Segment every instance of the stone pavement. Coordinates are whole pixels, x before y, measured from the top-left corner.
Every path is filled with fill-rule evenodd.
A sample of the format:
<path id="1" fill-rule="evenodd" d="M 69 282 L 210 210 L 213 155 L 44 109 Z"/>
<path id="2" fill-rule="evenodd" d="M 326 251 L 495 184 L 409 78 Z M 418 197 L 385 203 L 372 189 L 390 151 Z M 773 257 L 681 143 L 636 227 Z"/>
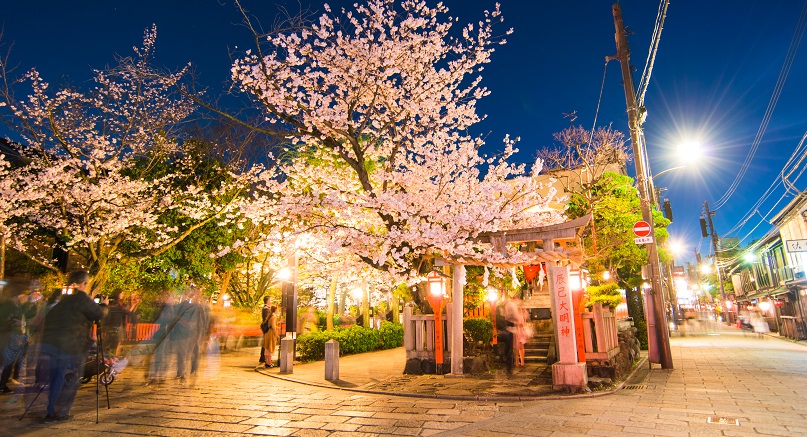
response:
<path id="1" fill-rule="evenodd" d="M 341 357 L 339 363 L 340 379 L 333 382 L 325 380 L 325 366 L 324 361 L 308 363 L 295 363 L 292 374 L 281 374 L 278 367 L 266 368 L 262 365 L 256 368 L 259 373 L 276 378 L 320 387 L 335 388 L 354 392 L 460 400 L 530 400 L 536 397 L 557 397 L 563 394 L 552 390 L 551 369 L 543 364 L 529 364 L 525 367 L 514 367 L 513 374 L 509 375 L 502 369 L 493 369 L 485 374 L 456 377 L 449 375 L 404 375 L 405 353 L 402 348 Z"/>
<path id="2" fill-rule="evenodd" d="M 604 395 L 507 398 L 523 389 L 522 380 L 533 380 L 537 375 L 522 373 L 510 378 L 496 374 L 485 383 L 499 388 L 500 399 L 467 400 L 461 396 L 488 396 L 493 392 L 480 392 L 472 378 L 417 377 L 433 386 L 416 397 L 408 380 L 396 385 L 395 378 L 401 379 L 402 363 L 394 352 L 344 357 L 340 364 L 341 381 L 325 388 L 324 369 L 308 364 L 295 365 L 294 373 L 281 379 L 272 372 L 256 372 L 257 351 L 248 350 L 210 359 L 200 377 L 184 386 L 172 381 L 163 385 L 144 387 L 143 369 L 128 367 L 109 388 L 111 408 L 107 410 L 102 387 L 97 424 L 95 385 L 81 388 L 70 421 L 44 424 L 37 419 L 44 415 L 44 397 L 35 402 L 29 417 L 18 420 L 31 395 L 25 398 L 6 395 L 0 398 L 0 435 L 48 436 L 143 435 L 184 436 L 277 435 L 321 436 L 362 435 L 711 435 L 807 435 L 807 347 L 771 337 L 761 338 L 724 326 L 711 334 L 671 338 L 674 370 L 668 371 L 643 365 L 621 389 Z"/>

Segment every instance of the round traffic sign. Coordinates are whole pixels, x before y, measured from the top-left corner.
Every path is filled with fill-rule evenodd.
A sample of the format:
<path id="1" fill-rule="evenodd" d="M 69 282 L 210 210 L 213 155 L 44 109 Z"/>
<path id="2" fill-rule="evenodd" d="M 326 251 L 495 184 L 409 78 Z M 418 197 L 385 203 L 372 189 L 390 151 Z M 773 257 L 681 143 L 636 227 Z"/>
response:
<path id="1" fill-rule="evenodd" d="M 634 234 L 639 237 L 644 237 L 650 235 L 652 229 L 649 224 L 645 221 L 639 221 L 634 224 L 633 229 Z"/>

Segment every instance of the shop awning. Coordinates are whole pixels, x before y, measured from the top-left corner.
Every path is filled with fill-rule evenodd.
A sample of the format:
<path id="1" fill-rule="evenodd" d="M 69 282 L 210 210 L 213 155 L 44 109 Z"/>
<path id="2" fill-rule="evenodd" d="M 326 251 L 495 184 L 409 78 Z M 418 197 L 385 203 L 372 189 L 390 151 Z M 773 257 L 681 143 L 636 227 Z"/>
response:
<path id="1" fill-rule="evenodd" d="M 786 287 L 781 287 L 773 289 L 759 290 L 741 297 L 744 300 L 748 300 L 752 299 L 765 297 L 770 296 L 776 296 L 787 292 L 790 290 Z"/>

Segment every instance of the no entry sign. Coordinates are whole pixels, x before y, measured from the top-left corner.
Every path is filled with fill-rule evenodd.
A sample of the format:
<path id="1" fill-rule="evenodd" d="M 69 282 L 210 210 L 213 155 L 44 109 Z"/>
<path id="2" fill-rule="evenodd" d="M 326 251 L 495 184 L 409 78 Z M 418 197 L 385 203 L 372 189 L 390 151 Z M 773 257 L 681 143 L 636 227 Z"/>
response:
<path id="1" fill-rule="evenodd" d="M 651 234 L 652 229 L 649 224 L 645 221 L 639 221 L 634 224 L 633 229 L 634 234 L 638 237 L 645 237 Z"/>

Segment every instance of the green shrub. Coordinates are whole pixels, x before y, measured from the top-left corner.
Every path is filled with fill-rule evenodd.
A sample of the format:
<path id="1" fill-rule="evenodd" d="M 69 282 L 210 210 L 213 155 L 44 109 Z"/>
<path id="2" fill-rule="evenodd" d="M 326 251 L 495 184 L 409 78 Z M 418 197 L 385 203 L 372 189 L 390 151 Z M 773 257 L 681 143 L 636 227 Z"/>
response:
<path id="1" fill-rule="evenodd" d="M 597 286 L 589 286 L 586 290 L 589 296 L 589 302 L 586 304 L 587 308 L 591 308 L 595 303 L 600 303 L 605 307 L 607 306 L 615 309 L 618 305 L 622 303 L 622 297 L 619 289 L 619 285 L 615 283 L 608 283 Z"/>
<path id="2" fill-rule="evenodd" d="M 492 322 L 486 318 L 470 318 L 464 320 L 464 329 L 465 335 L 470 337 L 475 343 L 480 341 L 484 344 L 488 344 L 492 341 L 493 329 Z"/>
<path id="3" fill-rule="evenodd" d="M 325 343 L 329 340 L 337 337 L 339 332 L 337 329 L 333 331 L 321 331 L 302 334 L 297 337 L 296 346 L 297 351 L 302 361 L 311 361 L 324 359 Z"/>
<path id="4" fill-rule="evenodd" d="M 328 340 L 333 339 L 339 342 L 340 350 L 340 355 L 348 355 L 374 351 L 380 349 L 386 349 L 400 347 L 403 343 L 403 326 L 389 322 L 382 322 L 380 330 L 372 329 L 354 325 L 346 328 L 337 328 L 332 331 L 321 331 L 302 334 L 297 337 L 296 347 L 301 361 L 311 361 L 324 359 L 325 344 Z"/>
<path id="5" fill-rule="evenodd" d="M 403 345 L 404 335 L 404 328 L 402 324 L 397 324 L 392 322 L 382 321 L 380 328 L 380 335 L 381 349 L 390 349 L 400 347 Z"/>
<path id="6" fill-rule="evenodd" d="M 380 343 L 380 336 L 378 331 L 370 328 L 366 328 L 355 325 L 338 331 L 339 335 L 336 339 L 340 344 L 340 354 L 347 355 L 367 352 L 376 350 Z"/>

